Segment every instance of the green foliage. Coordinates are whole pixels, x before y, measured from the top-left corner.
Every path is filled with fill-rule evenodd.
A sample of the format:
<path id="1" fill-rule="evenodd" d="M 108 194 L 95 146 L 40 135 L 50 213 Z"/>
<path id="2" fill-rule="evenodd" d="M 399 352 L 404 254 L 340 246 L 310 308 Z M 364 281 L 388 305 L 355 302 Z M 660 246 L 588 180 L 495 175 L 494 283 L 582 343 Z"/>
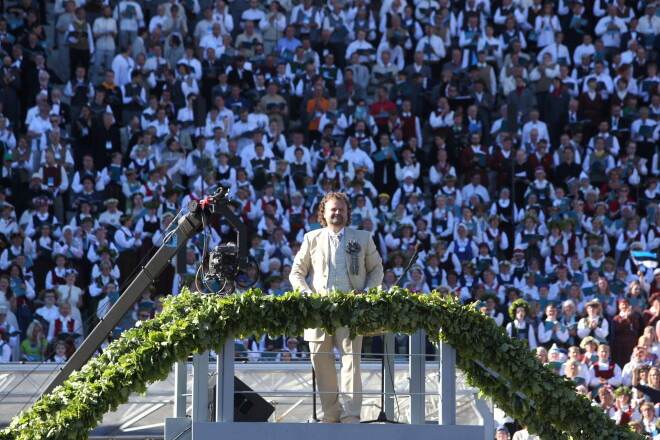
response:
<path id="1" fill-rule="evenodd" d="M 306 328 L 321 327 L 331 332 L 339 326 L 349 326 L 353 335 L 372 333 L 378 329 L 409 334 L 421 328 L 432 338 L 441 339 L 456 348 L 458 367 L 466 373 L 469 383 L 491 397 L 504 411 L 520 420 L 545 440 L 576 438 L 591 440 L 642 439 L 627 428 L 618 426 L 601 411 L 591 406 L 586 398 L 575 393 L 575 384 L 545 368 L 523 342 L 510 339 L 505 331 L 473 306 L 465 307 L 455 300 L 436 294 L 415 294 L 399 289 L 385 291 L 374 289 L 363 295 L 335 293 L 323 296 L 293 292 L 279 297 L 265 296 L 258 290 L 227 298 L 191 293 L 185 289 L 180 295 L 166 300 L 163 312 L 154 319 L 126 332 L 99 357 L 92 360 L 62 385 L 33 405 L 31 409 L 18 415 L 0 435 L 0 440 L 86 439 L 105 414 L 126 402 L 131 392 L 145 393 L 149 383 L 165 379 L 176 361 L 185 360 L 190 353 L 221 349 L 227 337 L 265 333 L 298 335 Z"/>

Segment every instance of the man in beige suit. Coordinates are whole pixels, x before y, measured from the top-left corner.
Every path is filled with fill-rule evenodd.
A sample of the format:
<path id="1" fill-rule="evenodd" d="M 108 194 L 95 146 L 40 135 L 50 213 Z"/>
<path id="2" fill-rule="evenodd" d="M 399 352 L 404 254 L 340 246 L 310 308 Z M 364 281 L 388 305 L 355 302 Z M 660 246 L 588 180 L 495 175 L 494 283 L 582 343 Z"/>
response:
<path id="1" fill-rule="evenodd" d="M 351 219 L 351 204 L 346 194 L 333 192 L 326 195 L 319 204 L 319 221 L 324 228 L 306 233 L 302 245 L 295 258 L 291 272 L 290 281 L 294 289 L 299 288 L 303 291 L 324 295 L 334 290 L 363 292 L 382 283 L 383 273 L 382 261 L 369 231 L 358 231 L 347 227 Z M 360 368 L 361 336 L 349 340 L 349 328 L 343 327 L 337 329 L 333 336 L 319 329 L 306 329 L 304 335 L 310 346 L 312 364 L 317 376 L 323 413 L 322 423 L 359 423 L 362 398 L 358 393 L 362 391 Z M 337 378 L 333 350 L 336 345 L 341 355 L 341 390 L 344 399 L 343 406 L 339 401 Z"/>

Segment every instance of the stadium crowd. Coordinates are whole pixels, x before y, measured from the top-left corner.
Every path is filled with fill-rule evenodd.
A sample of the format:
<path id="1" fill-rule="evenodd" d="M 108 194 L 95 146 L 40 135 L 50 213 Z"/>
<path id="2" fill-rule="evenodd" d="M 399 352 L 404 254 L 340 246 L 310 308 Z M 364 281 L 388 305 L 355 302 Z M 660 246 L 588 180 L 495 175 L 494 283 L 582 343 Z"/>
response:
<path id="1" fill-rule="evenodd" d="M 0 352 L 3 361 L 65 359 L 119 295 L 120 288 L 151 253 L 189 201 L 201 199 L 220 185 L 231 188 L 232 207 L 250 229 L 250 252 L 258 264 L 238 280 L 240 290 L 252 284 L 275 296 L 290 289 L 288 274 L 304 233 L 319 226 L 315 205 L 327 191 L 346 190 L 353 202 L 350 226 L 371 231 L 386 265 L 385 288 L 394 284 L 419 241 L 424 247 L 403 285 L 413 291 L 455 293 L 463 302 L 481 301 L 485 313 L 529 345 L 555 369 L 573 378 L 622 424 L 640 418 L 643 430 L 654 435 L 659 391 L 660 271 L 631 257 L 630 250 L 656 252 L 660 246 L 659 75 L 660 9 L 654 0 L 558 0 L 558 4 L 539 0 L 350 0 L 303 0 L 69 1 L 22 0 L 16 4 L 1 3 L 0 174 Z M 234 230 L 219 218 L 186 249 L 186 274 L 177 274 L 170 266 L 134 309 L 133 320 L 149 319 L 160 310 L 160 297 L 194 281 L 203 248 L 234 239 Z M 249 360 L 304 358 L 302 339 L 264 336 L 242 341 Z M 400 337 L 397 350 L 405 351 L 405 337 Z M 371 348 L 380 352 L 378 337 Z"/>

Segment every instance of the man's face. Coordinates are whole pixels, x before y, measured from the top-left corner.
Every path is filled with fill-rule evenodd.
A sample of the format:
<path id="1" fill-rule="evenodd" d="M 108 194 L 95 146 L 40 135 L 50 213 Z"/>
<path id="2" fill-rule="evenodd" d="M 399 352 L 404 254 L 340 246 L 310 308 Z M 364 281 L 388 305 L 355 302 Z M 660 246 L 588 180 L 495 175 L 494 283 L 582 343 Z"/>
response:
<path id="1" fill-rule="evenodd" d="M 324 217 L 328 225 L 331 225 L 337 227 L 341 227 L 345 226 L 347 218 L 347 206 L 343 200 L 335 199 L 333 198 L 328 201 L 325 207 L 325 215 Z"/>

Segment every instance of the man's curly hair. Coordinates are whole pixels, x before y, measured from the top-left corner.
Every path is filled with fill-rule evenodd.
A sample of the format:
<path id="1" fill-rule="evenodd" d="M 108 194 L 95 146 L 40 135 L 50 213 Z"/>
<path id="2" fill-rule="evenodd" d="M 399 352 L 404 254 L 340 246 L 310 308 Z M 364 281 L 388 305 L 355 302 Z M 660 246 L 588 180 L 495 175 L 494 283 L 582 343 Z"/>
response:
<path id="1" fill-rule="evenodd" d="M 352 212 L 352 205 L 350 200 L 346 193 L 340 192 L 330 192 L 323 197 L 318 206 L 318 220 L 322 227 L 327 227 L 327 223 L 325 219 L 325 206 L 327 202 L 333 199 L 342 201 L 346 204 L 347 208 L 346 221 L 344 226 L 349 226 L 351 222 Z"/>

